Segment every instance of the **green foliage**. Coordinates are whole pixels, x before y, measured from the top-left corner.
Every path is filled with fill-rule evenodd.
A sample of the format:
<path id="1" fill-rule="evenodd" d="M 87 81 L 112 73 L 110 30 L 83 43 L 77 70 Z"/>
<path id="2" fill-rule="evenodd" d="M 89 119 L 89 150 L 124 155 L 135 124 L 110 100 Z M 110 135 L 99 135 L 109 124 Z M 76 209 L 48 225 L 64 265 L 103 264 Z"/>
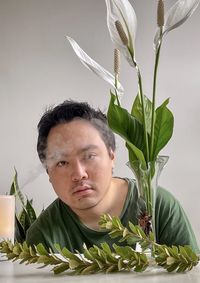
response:
<path id="1" fill-rule="evenodd" d="M 115 95 L 111 93 L 111 97 L 107 115 L 109 125 L 115 133 L 119 134 L 124 140 L 132 144 L 139 150 L 144 153 L 144 157 L 145 155 L 144 138 L 144 133 L 142 124 L 125 109 L 120 106 L 115 104 L 116 97 Z"/>
<path id="2" fill-rule="evenodd" d="M 161 266 L 169 272 L 175 271 L 178 272 L 182 272 L 191 270 L 191 269 L 199 263 L 200 258 L 193 252 L 189 246 L 183 246 L 175 247 L 177 246 L 168 247 L 164 245 L 162 246 L 157 245 L 155 250 L 156 256 L 156 260 L 157 264 Z"/>
<path id="3" fill-rule="evenodd" d="M 172 112 L 167 108 L 167 105 L 170 99 L 166 99 L 161 106 L 157 108 L 155 112 L 156 112 L 155 116 L 156 116 L 154 128 L 155 128 L 154 133 L 154 138 L 153 147 L 152 151 L 151 160 L 155 160 L 160 151 L 161 151 L 171 138 L 173 131 L 174 120 Z"/>
<path id="4" fill-rule="evenodd" d="M 145 116 L 146 122 L 147 134 L 149 145 L 150 147 L 150 141 L 152 109 L 152 104 L 150 100 L 144 95 L 144 107 L 145 115 L 143 114 L 141 102 L 139 96 L 137 95 L 133 103 L 132 109 L 130 113 L 119 105 L 116 105 L 116 97 L 111 91 L 111 97 L 107 114 L 108 121 L 109 125 L 113 131 L 119 135 L 125 140 L 127 148 L 129 152 L 129 160 L 132 164 L 135 161 L 139 161 L 145 169 L 147 166 L 148 162 L 156 160 L 158 155 L 171 138 L 173 131 L 173 127 L 174 121 L 172 112 L 167 108 L 167 106 L 169 99 L 163 102 L 163 104 L 156 109 L 154 115 L 155 118 L 153 144 L 152 153 L 149 161 L 148 159 L 145 145 L 144 136 L 144 129 L 143 120 Z"/>
<path id="5" fill-rule="evenodd" d="M 82 274 L 80 275 L 103 272 L 108 273 L 112 272 L 127 271 L 144 272 L 146 268 L 152 264 L 155 266 L 156 264 L 162 267 L 169 272 L 179 272 L 188 271 L 198 264 L 200 259 L 192 250 L 189 246 L 169 247 L 165 245 L 160 245 L 155 242 L 153 234 L 151 234 L 148 238 L 139 226 L 129 223 L 129 229 L 125 228 L 117 217 L 112 217 L 108 215 L 102 215 L 100 222 L 101 228 L 109 231 L 110 236 L 114 238 L 119 237 L 121 242 L 127 242 L 129 245 L 121 246 L 115 244 L 111 247 L 106 243 L 102 243 L 99 247 L 95 245 L 89 248 L 84 245 L 83 250 L 83 254 L 78 253 L 73 253 L 65 247 L 61 248 L 59 244 L 55 244 L 55 247 L 58 252 L 58 255 L 47 249 L 41 244 L 33 247 L 28 246 L 26 242 L 13 244 L 9 241 L 4 241 L 0 243 L 0 252 L 6 254 L 8 259 L 14 261 L 19 260 L 21 263 L 30 264 L 34 263 L 41 264 L 41 268 L 51 265 L 54 266 L 52 270 L 55 275 L 66 271 L 70 271 L 74 274 Z M 137 252 L 131 245 L 135 244 L 140 242 L 143 252 Z M 153 251 L 150 258 L 146 256 L 145 250 L 150 247 Z"/>
<path id="6" fill-rule="evenodd" d="M 11 183 L 10 195 L 14 195 L 16 199 L 17 200 L 18 200 L 21 207 L 21 211 L 17 214 L 16 212 L 15 219 L 15 239 L 17 242 L 21 242 L 25 241 L 26 233 L 28 229 L 36 219 L 37 217 L 34 209 L 32 205 L 32 200 L 28 200 L 26 197 L 26 201 L 21 191 L 18 184 L 18 175 L 16 170 L 15 168 L 15 173 L 12 184 Z"/>
<path id="7" fill-rule="evenodd" d="M 146 115 L 145 117 L 146 119 L 146 125 L 148 134 L 152 133 L 151 132 L 151 128 L 152 112 L 152 103 L 148 97 L 144 95 L 144 107 Z M 141 104 L 139 95 L 137 95 L 133 103 L 131 111 L 131 115 L 137 119 L 141 124 L 143 123 L 143 119 L 142 106 Z"/>
<path id="8" fill-rule="evenodd" d="M 108 122 L 111 129 L 125 140 L 125 144 L 128 151 L 129 159 L 129 165 L 133 172 L 137 180 L 138 192 L 140 196 L 146 203 L 146 209 L 149 216 L 153 216 L 153 205 L 154 201 L 153 196 L 154 196 L 151 181 L 154 175 L 156 161 L 160 152 L 172 137 L 174 121 L 173 115 L 167 107 L 169 99 L 165 100 L 156 110 L 151 101 L 143 94 L 143 103 L 142 105 L 141 94 L 136 96 L 130 114 L 126 109 L 122 108 L 120 104 L 116 104 L 117 98 L 111 91 L 111 96 L 109 106 L 107 113 Z M 145 172 L 151 171 L 150 174 L 143 175 L 143 180 L 141 180 L 141 169 Z M 141 185 L 145 183 L 145 186 Z"/>

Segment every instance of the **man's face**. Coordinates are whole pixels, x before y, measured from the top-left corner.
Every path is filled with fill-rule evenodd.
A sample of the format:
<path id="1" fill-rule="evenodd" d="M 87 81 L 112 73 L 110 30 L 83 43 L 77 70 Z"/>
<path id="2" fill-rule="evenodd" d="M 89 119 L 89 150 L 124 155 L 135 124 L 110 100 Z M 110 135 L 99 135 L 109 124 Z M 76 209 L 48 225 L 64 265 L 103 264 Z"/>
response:
<path id="1" fill-rule="evenodd" d="M 109 153 L 98 131 L 88 122 L 84 120 L 77 120 L 67 123 L 58 125 L 51 129 L 47 141 L 47 170 L 49 175 L 49 179 L 56 193 L 60 199 L 71 207 L 74 211 L 92 208 L 104 200 L 111 186 L 113 162 L 114 158 L 114 154 L 112 151 Z"/>

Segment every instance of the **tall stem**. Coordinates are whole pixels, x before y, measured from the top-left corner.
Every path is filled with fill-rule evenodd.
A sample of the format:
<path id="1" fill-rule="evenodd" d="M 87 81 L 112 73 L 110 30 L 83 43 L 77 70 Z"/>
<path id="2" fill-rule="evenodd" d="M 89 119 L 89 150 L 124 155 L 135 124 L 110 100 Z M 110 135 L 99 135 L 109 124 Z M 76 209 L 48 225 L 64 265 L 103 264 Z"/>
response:
<path id="1" fill-rule="evenodd" d="M 153 158 L 154 144 L 154 140 L 155 122 L 155 106 L 156 92 L 157 74 L 159 61 L 161 45 L 162 41 L 161 41 L 158 48 L 157 48 L 156 52 L 154 68 L 153 85 L 153 89 L 152 104 L 152 108 L 151 123 L 151 127 L 150 144 L 150 159 L 152 162 Z M 160 32 L 162 33 L 162 28 Z"/>
<path id="2" fill-rule="evenodd" d="M 115 74 L 115 85 L 116 89 L 115 90 L 115 94 L 117 99 L 117 103 L 119 107 L 120 106 L 120 102 L 116 88 L 117 90 L 118 88 L 118 76 L 119 75 Z"/>
<path id="3" fill-rule="evenodd" d="M 142 86 L 142 81 L 140 71 L 138 66 L 136 63 L 136 68 L 138 77 L 138 81 L 139 91 L 141 101 L 142 109 L 143 122 L 144 130 L 145 150 L 146 148 L 146 164 L 148 168 L 149 156 L 149 148 L 148 137 L 146 123 L 146 116 L 145 109 L 144 96 Z"/>

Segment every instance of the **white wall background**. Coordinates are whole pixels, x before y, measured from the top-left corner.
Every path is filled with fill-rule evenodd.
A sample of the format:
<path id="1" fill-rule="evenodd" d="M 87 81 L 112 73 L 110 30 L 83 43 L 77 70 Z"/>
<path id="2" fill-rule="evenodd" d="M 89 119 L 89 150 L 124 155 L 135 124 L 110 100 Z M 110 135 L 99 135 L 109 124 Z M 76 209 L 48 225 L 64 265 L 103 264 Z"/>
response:
<path id="1" fill-rule="evenodd" d="M 112 58 L 113 46 L 110 40 L 106 24 L 106 8 L 104 0 L 0 0 L 0 121 L 1 125 L 0 132 L 1 136 L 0 145 L 0 193 L 9 192 L 15 166 L 18 172 L 20 185 L 26 195 L 34 200 L 34 205 L 38 213 L 54 199 L 55 195 L 48 181 L 48 177 L 40 165 L 36 152 L 37 124 L 46 106 L 59 103 L 68 98 L 87 102 L 106 111 L 109 99 L 109 86 L 85 68 L 79 61 L 66 40 L 65 35 L 73 37 L 88 54 L 112 73 Z M 200 239 L 199 203 L 200 193 L 199 163 L 200 157 L 200 114 L 199 110 L 200 102 L 200 39 L 199 35 L 200 17 L 200 6 L 193 16 L 182 26 L 168 34 L 163 44 L 159 69 L 159 78 L 157 103 L 161 103 L 166 97 L 171 97 L 170 107 L 175 117 L 175 127 L 173 137 L 162 153 L 170 156 L 169 162 L 165 168 L 160 179 L 160 184 L 173 193 L 181 202 L 191 222 L 198 239 Z M 143 74 L 144 92 L 151 96 L 154 53 L 152 45 L 156 27 L 156 1 L 142 0 L 129 1 L 133 3 L 138 19 L 138 29 L 136 45 L 137 59 Z M 130 68 L 126 61 L 122 59 L 121 70 L 121 79 L 126 91 L 123 101 L 124 107 L 129 107 L 136 92 L 136 78 L 134 70 Z M 127 154 L 122 141 L 117 137 L 117 152 L 118 160 L 116 164 L 115 174 L 122 176 L 133 176 L 126 166 Z M 176 1 L 168 0 L 165 4 L 169 7 Z"/>

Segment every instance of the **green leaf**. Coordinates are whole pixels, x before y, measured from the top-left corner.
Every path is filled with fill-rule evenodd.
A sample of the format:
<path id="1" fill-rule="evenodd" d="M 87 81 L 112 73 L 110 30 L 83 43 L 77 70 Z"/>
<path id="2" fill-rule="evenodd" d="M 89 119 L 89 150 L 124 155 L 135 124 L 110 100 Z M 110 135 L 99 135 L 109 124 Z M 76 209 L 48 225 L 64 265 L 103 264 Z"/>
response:
<path id="1" fill-rule="evenodd" d="M 26 237 L 25 232 L 22 225 L 21 224 L 16 215 L 15 216 L 15 241 L 20 242 L 20 243 L 24 242 Z"/>
<path id="2" fill-rule="evenodd" d="M 14 195 L 19 198 L 19 199 L 21 202 L 22 206 L 24 206 L 25 205 L 24 200 L 23 194 L 21 192 L 19 188 L 18 181 L 18 174 L 16 169 L 14 167 L 15 173 L 12 184 L 11 185 L 10 191 L 10 195 Z"/>
<path id="3" fill-rule="evenodd" d="M 49 255 L 40 255 L 37 261 L 38 264 L 42 263 L 46 265 L 52 264 L 52 260 L 50 256 L 49 258 Z"/>
<path id="4" fill-rule="evenodd" d="M 32 246 L 29 246 L 29 251 L 31 256 L 34 257 L 36 256 L 36 252 Z"/>
<path id="5" fill-rule="evenodd" d="M 73 260 L 79 262 L 81 262 L 81 260 L 78 256 L 71 252 L 65 247 L 62 249 L 61 255 L 62 253 L 62 256 L 68 259 Z M 58 247 L 58 245 L 54 245 L 57 247 Z"/>
<path id="6" fill-rule="evenodd" d="M 39 243 L 36 247 L 36 251 L 41 255 L 47 255 L 48 257 L 49 254 L 42 243 Z"/>
<path id="7" fill-rule="evenodd" d="M 123 268 L 123 259 L 121 257 L 118 261 L 118 269 L 120 272 Z"/>
<path id="8" fill-rule="evenodd" d="M 63 263 L 59 265 L 54 267 L 52 270 L 53 270 L 54 274 L 59 274 L 69 269 L 69 264 L 67 263 Z"/>
<path id="9" fill-rule="evenodd" d="M 13 249 L 13 253 L 16 255 L 19 255 L 20 254 L 22 250 L 20 246 L 19 245 L 15 245 Z"/>
<path id="10" fill-rule="evenodd" d="M 76 266 L 77 268 L 80 264 L 80 261 L 78 261 L 74 259 L 69 259 L 69 265 L 70 269 L 76 269 Z"/>
<path id="11" fill-rule="evenodd" d="M 36 219 L 37 217 L 32 205 L 32 199 L 30 202 L 27 198 L 25 207 L 23 207 L 23 209 L 19 215 L 19 221 L 23 229 L 25 234 L 26 234 L 26 232 L 31 225 Z"/>
<path id="12" fill-rule="evenodd" d="M 141 241 L 140 240 L 138 237 L 132 236 L 127 237 L 129 238 L 123 239 L 127 241 L 127 244 L 132 246 L 133 245 Z"/>
<path id="13" fill-rule="evenodd" d="M 30 254 L 28 252 L 24 251 L 23 251 L 19 254 L 18 258 L 21 259 L 25 259 L 25 260 L 30 257 Z"/>
<path id="14" fill-rule="evenodd" d="M 110 254 L 108 255 L 112 254 L 112 252 L 109 245 L 105 242 L 101 243 L 101 246 L 103 250 L 104 251 L 108 254 Z"/>
<path id="15" fill-rule="evenodd" d="M 198 262 L 200 259 L 195 253 L 189 245 L 185 245 L 184 248 L 186 252 L 190 258 L 193 262 Z"/>
<path id="16" fill-rule="evenodd" d="M 109 236 L 114 239 L 115 238 L 120 237 L 118 236 L 122 236 L 122 235 L 121 231 L 117 230 L 111 230 L 113 231 L 109 232 Z"/>
<path id="17" fill-rule="evenodd" d="M 143 124 L 143 116 L 142 105 L 141 103 L 139 94 L 138 94 L 135 99 L 132 107 L 131 114 L 134 117 L 142 124 Z M 144 105 L 146 121 L 146 128 L 148 133 L 150 134 L 151 132 L 151 125 L 152 107 L 152 103 L 147 96 L 144 95 Z"/>
<path id="18" fill-rule="evenodd" d="M 118 271 L 118 269 L 116 265 L 112 265 L 110 266 L 106 269 L 106 273 L 110 273 Z"/>
<path id="19" fill-rule="evenodd" d="M 124 259 L 128 259 L 130 256 L 131 255 L 132 255 L 134 251 L 133 250 L 131 247 L 127 246 L 122 247 L 115 244 L 114 243 L 113 247 L 115 251 L 117 254 L 118 255 Z"/>
<path id="20" fill-rule="evenodd" d="M 131 115 L 127 110 L 115 104 L 116 99 L 115 95 L 111 93 L 111 97 L 107 115 L 109 125 L 113 131 L 121 136 L 126 142 L 130 142 L 131 143 L 137 148 L 143 152 L 145 147 L 144 144 L 144 132 L 142 124 L 132 116 Z"/>
<path id="21" fill-rule="evenodd" d="M 178 267 L 176 271 L 179 273 L 179 272 L 183 272 L 186 271 L 188 266 L 186 264 L 182 263 L 178 266 Z"/>
<path id="22" fill-rule="evenodd" d="M 139 161 L 142 167 L 144 168 L 146 167 L 146 163 L 144 155 L 142 151 L 133 144 L 132 143 L 127 141 L 126 144 L 127 150 L 128 148 L 129 156 L 129 161 L 130 167 L 134 169 L 134 164 L 135 160 L 137 162 Z"/>
<path id="23" fill-rule="evenodd" d="M 172 112 L 168 109 L 166 105 L 168 104 L 169 100 L 168 98 L 167 100 L 165 100 L 161 106 L 156 109 L 155 129 L 154 133 L 154 137 L 153 152 L 151 158 L 151 160 L 154 160 L 157 156 L 163 147 L 167 144 L 171 137 L 173 133 L 173 130 L 174 120 Z"/>
<path id="24" fill-rule="evenodd" d="M 27 200 L 29 199 L 27 198 L 26 208 L 29 219 L 31 224 L 35 221 L 37 217 L 34 209 L 32 205 L 32 199 L 31 201 Z"/>
<path id="25" fill-rule="evenodd" d="M 173 272 L 174 271 L 178 268 L 179 264 L 178 262 L 174 262 L 174 263 L 166 267 L 167 271 L 169 272 Z"/>
<path id="26" fill-rule="evenodd" d="M 23 209 L 19 215 L 19 221 L 21 225 L 23 228 L 25 235 L 26 233 L 26 232 L 31 225 L 31 223 L 29 215 L 28 215 L 26 207 L 24 208 Z"/>
<path id="27" fill-rule="evenodd" d="M 94 273 L 96 271 L 98 271 L 97 265 L 95 264 L 91 264 L 93 265 L 90 265 L 83 269 L 80 273 L 83 275 Z"/>
<path id="28" fill-rule="evenodd" d="M 93 261 L 95 260 L 95 259 L 92 254 L 88 249 L 84 249 L 84 253 L 83 253 L 86 259 Z"/>
<path id="29" fill-rule="evenodd" d="M 183 246 L 180 246 L 179 249 L 181 255 L 183 259 L 187 262 L 191 261 L 190 260 L 190 258 L 185 249 Z"/>

